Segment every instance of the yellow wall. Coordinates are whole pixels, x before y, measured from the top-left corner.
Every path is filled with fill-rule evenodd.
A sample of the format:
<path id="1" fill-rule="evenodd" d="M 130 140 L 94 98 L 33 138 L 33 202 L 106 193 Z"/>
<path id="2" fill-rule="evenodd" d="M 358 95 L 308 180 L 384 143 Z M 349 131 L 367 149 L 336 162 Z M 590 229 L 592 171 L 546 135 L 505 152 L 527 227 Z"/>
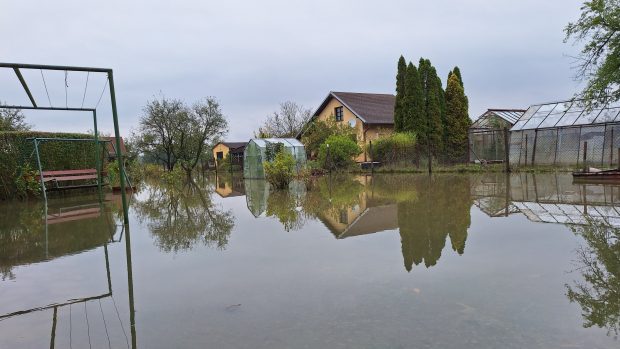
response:
<path id="1" fill-rule="evenodd" d="M 229 148 L 225 145 L 220 143 L 213 148 L 213 155 L 215 160 L 217 161 L 217 153 L 219 152 L 223 152 L 223 158 L 224 160 L 227 156 L 229 152 Z"/>
<path id="2" fill-rule="evenodd" d="M 359 162 L 372 160 L 365 152 L 366 146 L 370 140 L 374 140 L 381 136 L 385 136 L 391 134 L 393 131 L 393 127 L 389 126 L 367 125 L 365 126 L 362 121 L 358 118 L 345 106 L 336 99 L 332 97 L 326 106 L 316 118 L 317 120 L 326 121 L 330 119 L 335 120 L 335 108 L 338 107 L 343 106 L 343 125 L 348 125 L 350 120 L 356 120 L 355 128 L 357 137 L 357 142 L 363 151 L 355 160 Z"/>

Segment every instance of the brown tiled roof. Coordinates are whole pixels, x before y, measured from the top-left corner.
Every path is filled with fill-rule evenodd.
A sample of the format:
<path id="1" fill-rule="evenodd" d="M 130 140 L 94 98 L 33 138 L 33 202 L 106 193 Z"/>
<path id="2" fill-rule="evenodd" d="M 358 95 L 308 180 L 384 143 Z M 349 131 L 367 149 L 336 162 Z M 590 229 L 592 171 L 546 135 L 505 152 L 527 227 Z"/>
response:
<path id="1" fill-rule="evenodd" d="M 394 112 L 395 96 L 391 94 L 357 93 L 346 92 L 331 92 L 322 104 L 317 110 L 313 116 L 317 116 L 325 107 L 332 97 L 338 100 L 366 124 L 394 124 Z"/>
<path id="2" fill-rule="evenodd" d="M 116 138 L 114 137 L 101 137 L 102 140 L 108 140 L 107 144 L 107 148 L 108 154 L 111 158 L 116 156 Z M 122 137 L 120 137 L 120 146 L 121 154 L 124 155 L 128 152 L 127 151 L 124 141 Z"/>
<path id="3" fill-rule="evenodd" d="M 249 142 L 231 142 L 223 141 L 225 142 L 220 142 L 215 145 L 216 147 L 218 144 L 222 144 L 224 145 L 230 149 L 235 149 L 242 148 L 238 150 L 243 150 L 247 144 Z"/>

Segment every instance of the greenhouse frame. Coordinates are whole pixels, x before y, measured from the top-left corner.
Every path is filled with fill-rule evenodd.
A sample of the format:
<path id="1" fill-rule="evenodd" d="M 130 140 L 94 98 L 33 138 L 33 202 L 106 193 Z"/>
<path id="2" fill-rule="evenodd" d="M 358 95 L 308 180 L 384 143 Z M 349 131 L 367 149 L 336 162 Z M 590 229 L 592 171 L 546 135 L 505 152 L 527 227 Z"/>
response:
<path id="1" fill-rule="evenodd" d="M 568 101 L 531 105 L 510 130 L 509 151 L 509 161 L 511 166 L 545 165 L 579 167 L 591 166 L 604 167 L 618 167 L 618 158 L 620 149 L 620 102 L 609 102 L 598 105 L 589 105 L 583 100 L 570 100 Z"/>
<path id="2" fill-rule="evenodd" d="M 306 154 L 304 146 L 299 140 L 292 138 L 265 138 L 261 139 L 251 139 L 246 146 L 244 153 L 244 178 L 255 179 L 264 179 L 265 177 L 263 163 L 266 161 L 270 161 L 268 154 L 271 147 L 275 147 L 279 144 L 281 144 L 284 150 L 290 153 L 294 158 L 296 163 L 295 168 L 296 172 L 298 173 L 306 162 Z"/>
<path id="3" fill-rule="evenodd" d="M 484 113 L 468 128 L 469 153 L 468 158 L 470 162 L 488 162 L 503 161 L 505 158 L 505 144 L 504 139 L 506 130 L 511 128 L 519 119 L 526 110 L 520 109 L 489 109 Z"/>

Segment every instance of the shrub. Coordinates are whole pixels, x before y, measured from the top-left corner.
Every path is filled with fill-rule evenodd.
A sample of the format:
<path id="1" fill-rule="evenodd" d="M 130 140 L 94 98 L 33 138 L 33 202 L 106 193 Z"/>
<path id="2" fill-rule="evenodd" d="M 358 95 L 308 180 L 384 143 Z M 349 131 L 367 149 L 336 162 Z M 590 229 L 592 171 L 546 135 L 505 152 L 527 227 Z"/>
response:
<path id="1" fill-rule="evenodd" d="M 356 142 L 351 139 L 350 137 L 341 135 L 332 135 L 322 144 L 319 150 L 318 160 L 322 167 L 326 169 L 345 169 L 355 164 L 354 157 L 359 155 L 362 151 Z"/>
<path id="2" fill-rule="evenodd" d="M 16 196 L 23 198 L 36 196 L 41 193 L 41 187 L 40 178 L 37 171 L 32 169 L 29 164 L 25 164 L 22 168 L 17 171 L 21 174 L 16 175 L 15 183 L 16 191 Z"/>
<path id="3" fill-rule="evenodd" d="M 265 177 L 270 184 L 277 189 L 287 189 L 291 180 L 295 177 L 294 168 L 296 163 L 294 157 L 288 152 L 283 150 L 278 152 L 275 156 L 274 160 L 270 162 L 264 162 L 263 164 L 265 172 Z"/>
<path id="4" fill-rule="evenodd" d="M 355 129 L 348 126 L 348 124 L 336 122 L 332 116 L 326 121 L 317 120 L 312 122 L 302 136 L 301 140 L 304 145 L 308 157 L 313 158 L 318 154 L 320 147 L 330 136 L 335 135 L 347 136 L 355 142 L 356 138 Z"/>
<path id="5" fill-rule="evenodd" d="M 93 135 L 66 133 L 50 133 L 27 131 L 0 132 L 0 199 L 7 198 L 17 195 L 17 185 L 15 176 L 19 174 L 18 167 L 27 165 L 32 169 L 38 169 L 33 151 L 33 142 L 27 139 L 32 137 L 45 138 L 59 138 L 92 139 Z M 39 147 L 40 157 L 43 170 L 63 170 L 72 169 L 95 168 L 95 142 L 42 142 Z M 101 155 L 105 153 L 104 143 L 101 143 Z"/>
<path id="6" fill-rule="evenodd" d="M 367 147 L 373 161 L 378 161 L 387 164 L 400 162 L 409 160 L 412 161 L 415 155 L 416 141 L 416 136 L 414 133 L 406 132 L 394 133 L 388 136 L 380 138 L 372 142 L 372 150 L 369 145 Z"/>

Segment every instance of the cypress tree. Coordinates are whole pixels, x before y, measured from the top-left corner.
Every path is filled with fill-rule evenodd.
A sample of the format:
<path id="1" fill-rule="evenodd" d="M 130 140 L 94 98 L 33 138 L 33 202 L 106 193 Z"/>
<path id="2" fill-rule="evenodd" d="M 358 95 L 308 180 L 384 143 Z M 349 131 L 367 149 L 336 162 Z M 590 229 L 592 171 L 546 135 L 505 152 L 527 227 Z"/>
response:
<path id="1" fill-rule="evenodd" d="M 407 67 L 406 73 L 405 84 L 406 95 L 403 104 L 405 112 L 404 115 L 403 130 L 416 133 L 418 136 L 422 136 L 426 134 L 426 124 L 424 116 L 423 101 L 423 97 L 418 70 L 415 65 L 410 62 Z"/>
<path id="2" fill-rule="evenodd" d="M 464 88 L 463 82 L 460 70 L 458 66 L 455 66 L 452 72 L 452 73 L 456 75 L 461 86 L 464 90 Z"/>
<path id="3" fill-rule="evenodd" d="M 435 155 L 443 149 L 443 133 L 442 106 L 443 92 L 440 79 L 437 75 L 436 70 L 432 65 L 430 60 L 421 58 L 419 67 L 420 83 L 423 91 L 424 109 L 424 115 L 427 127 L 426 135 L 421 138 L 423 145 L 428 146 L 430 141 L 432 153 Z"/>
<path id="4" fill-rule="evenodd" d="M 459 161 L 464 159 L 467 155 L 468 129 L 471 124 L 468 114 L 468 103 L 462 85 L 456 73 L 451 75 L 448 81 L 446 91 L 446 119 L 444 124 L 446 132 L 446 154 L 451 161 Z"/>
<path id="5" fill-rule="evenodd" d="M 394 125 L 395 131 L 402 131 L 404 127 L 404 122 L 406 111 L 403 105 L 406 94 L 405 82 L 406 78 L 406 73 L 407 67 L 406 62 L 403 56 L 401 55 L 398 61 L 397 69 L 396 82 L 396 93 L 394 111 Z"/>

